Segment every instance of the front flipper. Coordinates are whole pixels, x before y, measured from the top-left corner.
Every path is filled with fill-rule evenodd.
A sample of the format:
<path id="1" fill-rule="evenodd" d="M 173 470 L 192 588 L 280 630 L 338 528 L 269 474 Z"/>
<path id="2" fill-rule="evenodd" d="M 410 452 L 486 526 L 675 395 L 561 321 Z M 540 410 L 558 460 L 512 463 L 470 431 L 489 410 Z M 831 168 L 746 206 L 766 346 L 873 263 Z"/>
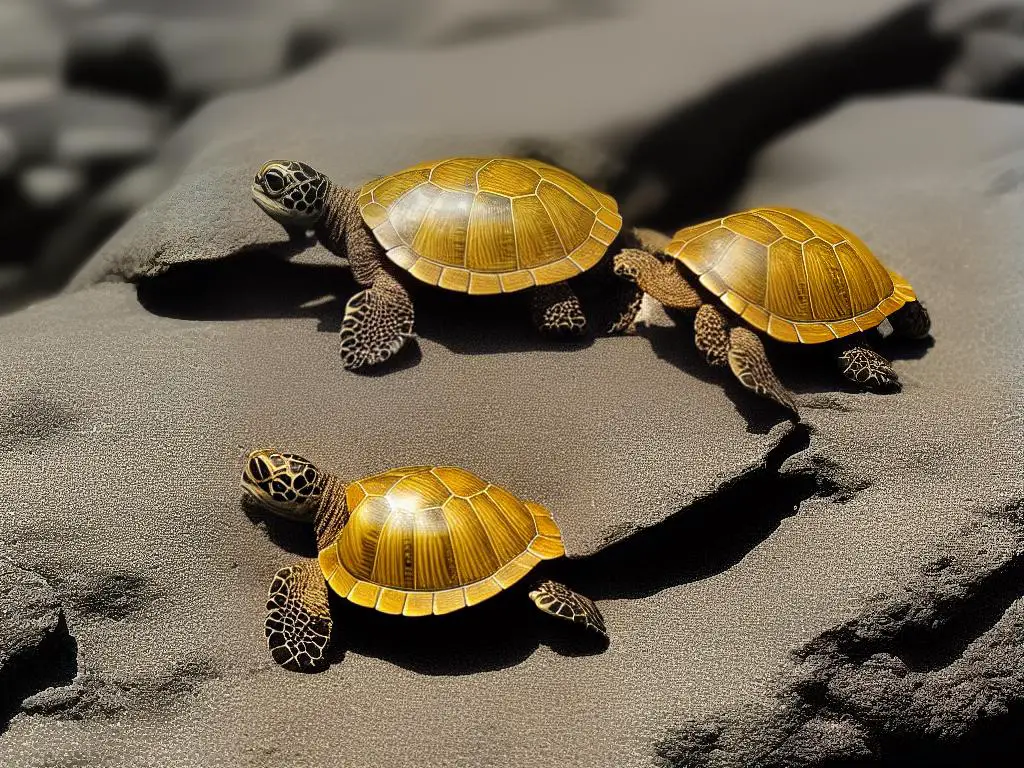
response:
<path id="1" fill-rule="evenodd" d="M 848 346 L 839 356 L 837 361 L 841 372 L 847 379 L 868 389 L 879 391 L 890 391 L 900 388 L 898 377 L 888 360 L 876 352 L 864 346 Z"/>
<path id="2" fill-rule="evenodd" d="M 603 618 L 596 604 L 590 599 L 573 591 L 564 585 L 548 579 L 537 584 L 528 594 L 538 608 L 548 614 L 580 624 L 607 639 L 608 635 Z"/>
<path id="3" fill-rule="evenodd" d="M 356 294 L 348 301 L 341 330 L 341 354 L 345 368 L 355 370 L 385 362 L 398 352 L 413 334 L 414 322 L 414 312 L 412 302 L 406 290 L 397 279 L 381 268 L 370 287 Z"/>
<path id="4" fill-rule="evenodd" d="M 314 671 L 327 665 L 323 655 L 329 643 L 332 627 L 326 584 L 317 560 L 310 560 L 277 571 L 269 591 L 265 632 L 272 656 L 277 663 L 292 671 Z"/>
<path id="5" fill-rule="evenodd" d="M 587 320 L 577 296 L 565 282 L 537 287 L 532 293 L 532 317 L 534 325 L 544 334 L 557 337 L 578 336 L 583 335 L 587 330 Z"/>
<path id="6" fill-rule="evenodd" d="M 636 283 L 642 291 L 648 294 L 667 307 L 675 309 L 697 309 L 702 303 L 700 296 L 683 275 L 675 261 L 665 262 L 645 250 L 627 248 L 616 254 L 613 260 L 615 274 L 624 279 Z"/>

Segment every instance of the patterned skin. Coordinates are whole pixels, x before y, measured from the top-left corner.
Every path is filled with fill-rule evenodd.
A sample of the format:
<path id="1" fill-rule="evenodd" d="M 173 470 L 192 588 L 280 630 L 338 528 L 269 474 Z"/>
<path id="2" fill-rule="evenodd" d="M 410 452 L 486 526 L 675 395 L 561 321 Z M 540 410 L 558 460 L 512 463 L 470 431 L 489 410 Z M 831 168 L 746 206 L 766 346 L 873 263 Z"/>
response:
<path id="1" fill-rule="evenodd" d="M 795 400 L 774 373 L 757 330 L 781 342 L 807 344 L 835 342 L 837 363 L 845 378 L 863 387 L 881 391 L 896 389 L 900 382 L 889 361 L 868 347 L 864 334 L 890 318 L 895 333 L 906 338 L 922 339 L 930 332 L 930 318 L 906 279 L 882 265 L 862 241 L 846 229 L 812 214 L 788 208 L 758 208 L 682 229 L 671 238 L 650 231 L 636 231 L 639 248 L 625 250 L 614 257 L 614 271 L 670 308 L 695 311 L 695 343 L 711 365 L 728 365 L 738 380 L 747 388 L 778 403 L 797 415 Z M 736 326 L 727 313 L 743 323 Z"/>
<path id="2" fill-rule="evenodd" d="M 414 306 L 403 281 L 405 275 L 447 290 L 482 295 L 531 291 L 533 322 L 542 333 L 557 337 L 579 336 L 587 331 L 587 319 L 578 299 L 565 281 L 599 264 L 622 227 L 615 201 L 564 170 L 527 158 L 454 158 L 421 164 L 367 183 L 358 192 L 340 187 L 303 162 L 273 161 L 263 164 L 252 183 L 252 199 L 269 215 L 293 233 L 313 229 L 326 247 L 349 260 L 355 279 L 364 288 L 349 300 L 341 330 L 341 353 L 346 369 L 355 370 L 381 364 L 397 353 L 414 333 Z M 638 310 L 641 294 L 631 285 L 622 283 L 609 274 L 607 333 L 628 331 Z"/>
<path id="3" fill-rule="evenodd" d="M 346 484 L 299 456 L 262 449 L 250 453 L 241 477 L 245 493 L 265 508 L 292 519 L 314 523 L 320 556 L 278 570 L 269 591 L 265 629 L 273 659 L 288 669 L 308 671 L 324 667 L 333 625 L 328 599 L 328 588 L 357 605 L 391 614 L 412 617 L 444 614 L 476 605 L 515 585 L 544 561 L 564 556 L 560 532 L 549 512 L 538 504 L 522 501 L 504 489 L 457 467 L 410 467 L 391 470 Z M 544 578 L 528 592 L 535 606 L 544 612 L 572 622 L 608 639 L 597 604 L 556 581 Z"/>

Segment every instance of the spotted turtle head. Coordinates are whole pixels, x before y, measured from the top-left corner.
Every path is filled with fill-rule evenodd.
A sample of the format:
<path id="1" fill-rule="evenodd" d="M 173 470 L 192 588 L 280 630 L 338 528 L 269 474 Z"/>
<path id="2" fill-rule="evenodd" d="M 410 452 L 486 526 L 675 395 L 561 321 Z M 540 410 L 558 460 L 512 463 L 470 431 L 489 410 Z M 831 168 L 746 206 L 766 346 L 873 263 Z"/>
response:
<path id="1" fill-rule="evenodd" d="M 261 505 L 285 517 L 306 522 L 312 522 L 323 491 L 324 475 L 308 460 L 295 454 L 279 452 L 267 449 L 258 449 L 250 452 L 242 473 L 241 485 L 245 493 Z"/>
<path id="2" fill-rule="evenodd" d="M 296 229 L 311 228 L 317 223 L 323 212 L 329 184 L 328 178 L 305 163 L 293 161 L 275 161 L 266 162 L 256 174 L 252 186 L 252 196 L 257 205 L 286 228 Z"/>

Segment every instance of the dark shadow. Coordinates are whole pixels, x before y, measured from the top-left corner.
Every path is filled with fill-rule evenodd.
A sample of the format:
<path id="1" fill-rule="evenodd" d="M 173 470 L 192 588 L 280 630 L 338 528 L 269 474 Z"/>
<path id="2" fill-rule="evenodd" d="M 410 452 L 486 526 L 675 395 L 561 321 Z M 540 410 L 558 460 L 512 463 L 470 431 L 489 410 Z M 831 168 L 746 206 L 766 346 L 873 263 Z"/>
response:
<path id="1" fill-rule="evenodd" d="M 917 360 L 922 358 L 935 344 L 934 336 L 929 336 L 923 339 L 889 338 L 877 342 L 876 349 L 890 359 L 895 360 Z"/>
<path id="2" fill-rule="evenodd" d="M 417 310 L 417 334 L 440 344 L 456 354 L 469 355 L 541 351 L 556 351 L 567 352 L 584 348 L 593 344 L 593 337 L 589 335 L 556 339 L 543 336 L 531 325 L 529 292 L 525 291 L 509 295 L 475 296 L 417 286 L 413 289 Z"/>
<path id="3" fill-rule="evenodd" d="M 636 332 L 648 341 L 658 357 L 703 381 L 723 388 L 747 422 L 748 433 L 765 434 L 778 422 L 790 418 L 789 413 L 771 401 L 760 397 L 744 388 L 726 368 L 714 367 L 708 364 L 693 342 L 692 316 L 681 313 L 671 313 L 677 327 L 639 325 Z M 773 368 L 784 385 L 797 395 L 824 395 L 837 392 L 873 394 L 884 396 L 899 395 L 899 388 L 887 392 L 871 393 L 842 376 L 836 362 L 843 349 L 839 342 L 814 345 L 788 344 L 762 336 L 767 354 Z M 933 339 L 914 340 L 890 337 L 884 340 L 877 332 L 863 334 L 861 341 L 891 360 L 919 359 L 935 344 Z M 798 404 L 803 408 L 829 407 L 822 398 L 809 398 Z"/>
<path id="4" fill-rule="evenodd" d="M 113 39 L 108 35 L 95 38 L 81 36 L 73 42 L 64 57 L 63 78 L 67 87 L 113 94 L 153 104 L 162 104 L 170 99 L 172 92 L 172 75 L 157 46 L 145 29 L 139 29 L 133 34 L 122 35 L 119 39 Z"/>
<path id="5" fill-rule="evenodd" d="M 315 558 L 317 554 L 316 536 L 312 525 L 288 519 L 264 508 L 248 496 L 243 494 L 240 503 L 243 512 L 250 521 L 265 531 L 270 539 L 278 546 L 290 553 L 303 558 Z"/>
<path id="6" fill-rule="evenodd" d="M 919 359 L 935 344 L 931 338 L 920 340 L 889 338 L 883 339 L 879 333 L 872 331 L 861 335 L 849 337 L 841 341 L 812 345 L 789 344 L 765 338 L 766 351 L 779 377 L 796 394 L 824 394 L 838 391 L 891 396 L 899 394 L 899 388 L 885 392 L 871 392 L 851 381 L 842 375 L 837 361 L 847 343 L 864 344 L 890 360 Z"/>
<path id="7" fill-rule="evenodd" d="M 658 357 L 700 380 L 723 389 L 733 402 L 737 410 L 747 423 L 747 432 L 755 434 L 767 434 L 775 424 L 791 419 L 791 414 L 773 401 L 760 397 L 742 386 L 728 369 L 709 365 L 694 344 L 692 317 L 679 316 L 674 318 L 678 325 L 674 327 L 638 325 L 637 334 L 649 342 L 653 351 Z"/>
<path id="8" fill-rule="evenodd" d="M 304 250 L 309 244 L 302 241 L 284 241 L 240 250 L 222 258 L 191 261 L 172 265 L 159 275 L 140 279 L 137 288 L 138 301 L 148 311 L 161 316 L 190 320 L 232 320 L 256 318 L 301 317 L 317 318 L 325 325 L 339 323 L 336 299 L 346 297 L 357 290 L 348 269 L 343 266 L 295 263 L 287 260 L 289 256 Z"/>
<path id="9" fill-rule="evenodd" d="M 933 735 L 912 738 L 884 739 L 880 745 L 878 760 L 856 762 L 852 761 L 828 763 L 824 768 L 866 768 L 867 764 L 875 768 L 908 768 L 912 766 L 926 766 L 930 768 L 972 768 L 979 765 L 988 768 L 1018 768 L 1024 748 L 1024 704 L 1011 700 L 1006 702 L 1006 711 L 994 712 L 980 719 L 968 729 L 963 738 L 954 743 L 937 739 Z"/>
<path id="10" fill-rule="evenodd" d="M 594 599 L 635 599 L 649 596 L 668 588 L 713 576 L 735 565 L 774 531 L 783 519 L 795 513 L 802 501 L 822 491 L 813 475 L 779 476 L 782 461 L 809 445 L 808 429 L 799 425 L 768 454 L 764 464 L 656 525 L 638 532 L 586 558 L 557 560 L 538 567 L 519 584 L 481 604 L 448 615 L 416 618 L 389 616 L 354 605 L 334 594 L 331 598 L 336 630 L 333 660 L 343 658 L 346 651 L 383 659 L 418 673 L 434 675 L 461 675 L 510 667 L 522 662 L 542 644 L 567 657 L 603 653 L 608 644 L 594 633 L 542 614 L 527 597 L 528 586 L 548 574 Z M 286 520 L 266 527 L 273 540 L 291 551 Z M 256 523 L 267 522 L 247 510 L 246 514 Z M 295 553 L 312 557 L 311 549 Z"/>
<path id="11" fill-rule="evenodd" d="M 1024 596 L 1024 558 L 1018 557 L 980 582 L 970 585 L 971 593 L 961 598 L 963 605 L 959 610 L 945 610 L 939 612 L 949 614 L 945 621 L 937 622 L 929 618 L 926 624 L 912 624 L 903 628 L 887 650 L 899 658 L 912 672 L 930 672 L 945 669 L 961 658 L 971 644 L 993 629 L 1010 607 Z"/>
<path id="12" fill-rule="evenodd" d="M 232 320 L 256 318 L 310 317 L 317 319 L 317 331 L 338 333 L 348 298 L 360 289 L 342 260 L 335 266 L 289 262 L 288 257 L 307 248 L 309 243 L 300 239 L 246 248 L 221 258 L 199 260 L 170 265 L 163 273 L 140 279 L 136 290 L 140 304 L 153 314 L 187 320 Z M 491 354 L 545 350 L 571 351 L 593 344 L 593 338 L 548 339 L 537 333 L 530 323 L 529 293 L 493 296 L 471 296 L 422 285 L 412 278 L 406 281 L 416 307 L 416 333 L 461 354 Z M 379 376 L 416 365 L 421 357 L 417 345 L 411 344 L 389 363 L 361 373 Z"/>
<path id="13" fill-rule="evenodd" d="M 782 462 L 809 445 L 810 437 L 806 427 L 797 424 L 793 431 L 769 452 L 763 465 L 746 473 L 712 495 L 700 500 L 658 524 L 637 532 L 589 557 L 571 560 L 567 578 L 572 587 L 595 599 L 634 599 L 647 597 L 674 586 L 707 578 L 723 572 L 737 563 L 777 529 L 782 520 L 795 514 L 800 504 L 821 490 L 813 475 L 781 477 L 779 472 Z"/>
<path id="14" fill-rule="evenodd" d="M 76 639 L 70 633 L 63 612 L 61 612 L 57 625 L 40 643 L 6 659 L 0 673 L 0 736 L 5 732 L 11 720 L 27 698 L 46 689 L 67 686 L 73 682 L 78 672 L 77 655 L 78 648 Z"/>
<path id="15" fill-rule="evenodd" d="M 538 577 L 532 572 L 521 583 L 481 604 L 446 615 L 414 618 L 387 615 L 356 606 L 332 594 L 332 611 L 338 631 L 337 644 L 347 651 L 381 659 L 421 674 L 452 676 L 504 669 L 521 663 L 541 645 L 545 645 L 561 655 L 584 656 L 603 652 L 608 644 L 596 634 L 573 624 L 550 617 L 536 609 L 527 596 L 528 586 Z M 552 572 L 561 570 L 565 563 L 551 563 Z"/>
<path id="16" fill-rule="evenodd" d="M 855 95 L 887 92 L 932 86 L 961 49 L 961 41 L 952 34 L 942 36 L 933 29 L 934 3 L 923 2 L 900 11 L 852 38 L 816 45 L 730 80 L 696 102 L 690 102 L 636 139 L 622 157 L 622 171 L 610 180 L 608 189 L 620 203 L 628 221 L 666 231 L 721 214 L 746 179 L 753 159 L 771 140 Z"/>

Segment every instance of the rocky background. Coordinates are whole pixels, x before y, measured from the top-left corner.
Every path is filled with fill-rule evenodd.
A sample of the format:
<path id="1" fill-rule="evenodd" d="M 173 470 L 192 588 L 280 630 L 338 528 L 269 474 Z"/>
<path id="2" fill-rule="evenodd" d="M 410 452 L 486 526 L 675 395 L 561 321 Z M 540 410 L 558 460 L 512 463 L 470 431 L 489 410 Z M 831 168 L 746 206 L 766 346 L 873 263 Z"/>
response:
<path id="1" fill-rule="evenodd" d="M 0 376 L 0 764 L 16 766 L 424 765 L 705 766 L 1017 765 L 1024 726 L 1023 311 L 1022 229 L 1024 12 L 1011 2 L 679 3 L 674 0 L 373 3 L 175 3 L 52 0 L 1 5 L 0 160 L 5 280 Z M 616 194 L 633 222 L 670 229 L 736 207 L 776 202 L 816 210 L 849 226 L 914 283 L 934 315 L 933 346 L 887 345 L 905 387 L 898 396 L 874 396 L 844 389 L 826 360 L 775 344 L 769 350 L 804 412 L 794 425 L 698 361 L 688 330 L 648 306 L 636 335 L 558 348 L 531 337 L 515 301 L 482 303 L 427 292 L 420 297 L 419 342 L 386 376 L 346 376 L 335 355 L 341 310 L 353 287 L 344 267 L 318 247 L 300 254 L 248 200 L 248 180 L 263 158 L 294 153 L 349 185 L 430 156 L 521 151 L 554 160 Z M 599 601 L 614 642 L 595 654 L 508 600 L 412 627 L 339 604 L 339 661 L 320 676 L 289 675 L 266 654 L 260 622 L 267 583 L 280 565 L 312 553 L 308 535 L 240 504 L 237 472 L 246 449 L 267 443 L 295 449 L 349 477 L 404 463 L 458 462 L 552 508 L 570 551 L 565 580 Z"/>

